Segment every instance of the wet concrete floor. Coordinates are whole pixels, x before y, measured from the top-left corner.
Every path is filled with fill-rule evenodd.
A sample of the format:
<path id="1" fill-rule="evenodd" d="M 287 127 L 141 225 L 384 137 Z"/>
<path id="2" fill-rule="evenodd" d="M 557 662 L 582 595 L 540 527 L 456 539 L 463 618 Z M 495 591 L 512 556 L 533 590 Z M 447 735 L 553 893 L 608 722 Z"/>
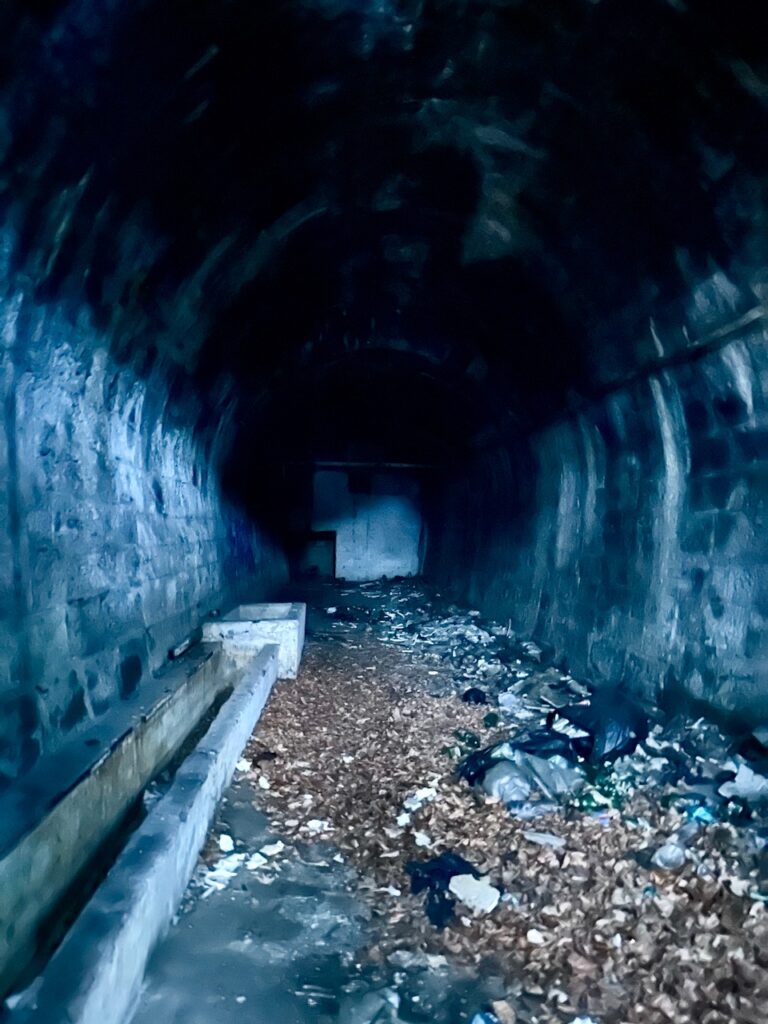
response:
<path id="1" fill-rule="evenodd" d="M 342 989 L 354 971 L 354 951 L 362 945 L 368 911 L 354 896 L 354 872 L 333 859 L 333 849 L 315 846 L 288 846 L 266 858 L 266 865 L 258 870 L 248 869 L 247 860 L 239 865 L 221 890 L 208 891 L 208 873 L 202 868 L 192 883 L 175 925 L 152 957 L 143 996 L 134 1019 L 135 1024 L 155 1024 L 159 1021 L 189 1024 L 214 1024 L 232 1022 L 299 1024 L 337 1020 Z M 236 851 L 274 850 L 275 839 L 263 814 L 253 807 L 251 785 L 237 781 L 229 788 L 212 833 L 231 837 Z"/>

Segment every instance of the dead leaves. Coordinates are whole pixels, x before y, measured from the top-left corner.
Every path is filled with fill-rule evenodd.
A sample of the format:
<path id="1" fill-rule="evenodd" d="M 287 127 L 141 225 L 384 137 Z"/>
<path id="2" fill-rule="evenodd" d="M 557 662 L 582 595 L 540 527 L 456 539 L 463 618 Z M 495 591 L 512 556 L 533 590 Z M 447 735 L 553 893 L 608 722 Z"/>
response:
<path id="1" fill-rule="evenodd" d="M 700 878 L 693 860 L 677 875 L 642 868 L 633 856 L 649 839 L 633 822 L 633 797 L 626 802 L 623 814 L 556 816 L 531 823 L 515 821 L 500 804 L 481 799 L 453 777 L 453 764 L 441 750 L 451 745 L 456 729 L 472 730 L 488 744 L 500 736 L 481 724 L 487 708 L 463 704 L 456 696 L 429 697 L 423 684 L 426 671 L 418 656 L 367 639 L 356 646 L 330 644 L 309 648 L 299 680 L 280 682 L 247 752 L 269 786 L 257 795 L 282 833 L 306 841 L 331 840 L 360 871 L 362 889 L 373 909 L 377 940 L 369 952 L 375 961 L 404 948 L 449 956 L 458 962 L 500 972 L 506 979 L 510 999 L 495 1010 L 503 1024 L 533 1020 L 518 1007 L 534 997 L 537 1021 L 564 1021 L 588 1012 L 606 1024 L 763 1024 L 768 1018 L 768 920 L 764 905 L 740 899 L 729 886 L 728 842 L 723 842 L 722 826 L 703 831 L 697 843 L 712 875 Z M 440 933 L 427 922 L 421 897 L 412 897 L 404 864 L 451 849 L 471 862 L 505 893 L 501 904 L 485 918 L 457 917 L 455 924 Z M 651 819 L 660 842 L 680 825 L 679 817 L 639 793 L 634 817 Z M 551 832 L 566 843 L 556 847 L 526 840 L 525 829 Z M 438 793 L 409 811 L 402 806 L 409 796 L 430 786 Z M 319 836 L 308 825 L 319 819 L 329 825 Z M 430 846 L 417 845 L 417 836 L 426 837 Z"/>

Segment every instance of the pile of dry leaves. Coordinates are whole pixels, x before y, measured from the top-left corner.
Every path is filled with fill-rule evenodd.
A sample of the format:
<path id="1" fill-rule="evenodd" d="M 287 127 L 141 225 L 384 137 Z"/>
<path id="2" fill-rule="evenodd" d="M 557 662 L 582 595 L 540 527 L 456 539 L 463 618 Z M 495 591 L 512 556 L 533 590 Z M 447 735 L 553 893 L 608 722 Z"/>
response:
<path id="1" fill-rule="evenodd" d="M 499 804 L 479 796 L 452 775 L 455 765 L 444 749 L 456 744 L 455 730 L 472 730 L 490 744 L 501 734 L 482 725 L 486 708 L 467 705 L 455 696 L 429 697 L 425 683 L 426 666 L 416 656 L 361 637 L 357 642 L 316 645 L 308 650 L 299 680 L 280 682 L 248 748 L 260 801 L 281 833 L 304 840 L 330 840 L 361 872 L 361 888 L 373 907 L 376 939 L 368 954 L 378 960 L 398 949 L 421 949 L 503 974 L 512 1006 L 524 995 L 540 997 L 539 1021 L 567 1021 L 580 1012 L 607 1022 L 674 1022 L 763 1024 L 768 1018 L 768 915 L 764 904 L 744 899 L 729 859 L 730 826 L 716 825 L 703 829 L 684 868 L 677 873 L 646 870 L 633 856 L 653 838 L 658 844 L 679 826 L 679 816 L 638 793 L 623 810 L 594 816 L 575 811 L 530 822 L 517 821 Z M 466 858 L 504 894 L 499 905 L 488 914 L 474 917 L 458 904 L 455 922 L 439 931 L 426 918 L 422 896 L 412 896 L 404 865 L 451 850 Z"/>

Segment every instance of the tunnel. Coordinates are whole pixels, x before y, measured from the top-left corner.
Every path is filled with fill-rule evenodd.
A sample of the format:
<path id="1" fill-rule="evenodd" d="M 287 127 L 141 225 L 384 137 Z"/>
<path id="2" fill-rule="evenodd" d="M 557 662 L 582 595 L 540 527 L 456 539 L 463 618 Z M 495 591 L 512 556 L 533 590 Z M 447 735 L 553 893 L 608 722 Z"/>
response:
<path id="1" fill-rule="evenodd" d="M 124 712 L 147 699 L 209 620 L 247 602 L 301 599 L 306 587 L 421 586 L 546 651 L 549 663 L 603 693 L 622 693 L 659 723 L 681 714 L 745 740 L 753 756 L 765 758 L 768 739 L 768 345 L 768 63 L 758 3 L 706 0 L 336 0 L 7 0 L 0 12 L 0 237 L 2 344 L 0 451 L 0 796 L 5 824 L 0 863 L 21 833 L 14 816 L 41 814 L 75 745 L 94 756 L 122 736 Z M 768 1015 L 768 987 L 752 1016 L 734 1006 L 691 1019 L 757 1021 Z"/>

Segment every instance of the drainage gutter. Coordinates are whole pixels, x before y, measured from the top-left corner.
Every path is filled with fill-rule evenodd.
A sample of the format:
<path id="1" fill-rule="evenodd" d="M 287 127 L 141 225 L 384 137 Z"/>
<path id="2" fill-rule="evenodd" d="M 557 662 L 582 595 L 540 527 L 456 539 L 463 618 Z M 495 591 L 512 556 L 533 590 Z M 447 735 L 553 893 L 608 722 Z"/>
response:
<path id="1" fill-rule="evenodd" d="M 277 676 L 279 646 L 272 644 L 261 649 L 245 668 L 243 677 L 193 753 L 181 765 L 170 788 L 129 841 L 110 873 L 78 918 L 40 978 L 27 992 L 8 1018 L 14 1024 L 123 1024 L 132 1012 L 139 995 L 148 958 L 157 941 L 166 932 L 193 873 L 217 805 L 234 772 L 235 765 L 258 720 Z"/>

